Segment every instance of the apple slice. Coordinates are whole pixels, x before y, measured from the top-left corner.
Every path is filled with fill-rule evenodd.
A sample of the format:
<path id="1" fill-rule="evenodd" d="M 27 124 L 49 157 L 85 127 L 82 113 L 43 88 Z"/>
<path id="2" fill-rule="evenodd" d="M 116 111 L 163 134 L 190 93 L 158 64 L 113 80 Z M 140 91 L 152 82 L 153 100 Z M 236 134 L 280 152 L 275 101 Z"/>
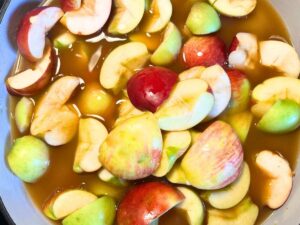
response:
<path id="1" fill-rule="evenodd" d="M 196 143 L 198 139 L 199 137 L 200 139 L 200 137 L 202 133 L 203 132 L 201 132 L 197 130 L 190 130 L 191 138 L 192 138 L 191 143 L 192 144 Z"/>
<path id="2" fill-rule="evenodd" d="M 74 34 L 81 35 L 90 35 L 100 30 L 104 26 L 108 19 L 111 11 L 112 0 L 84 0 L 81 6 L 78 10 L 73 10 L 65 13 L 60 22 L 69 29 L 68 30 Z"/>
<path id="3" fill-rule="evenodd" d="M 240 17 L 245 16 L 249 14 L 255 9 L 257 2 L 257 0 L 213 0 L 209 0 L 209 4 L 210 3 L 222 14 L 226 16 L 235 17 Z"/>
<path id="4" fill-rule="evenodd" d="M 173 167 L 169 173 L 168 173 L 166 177 L 168 181 L 170 181 L 172 183 L 178 184 L 191 185 L 186 176 L 182 168 L 181 167 L 180 163 L 175 163 Z"/>
<path id="5" fill-rule="evenodd" d="M 127 186 L 128 184 L 128 182 L 115 176 L 112 174 L 107 170 L 103 168 L 99 171 L 98 175 L 99 179 L 105 182 L 115 186 L 122 187 Z"/>
<path id="6" fill-rule="evenodd" d="M 53 64 L 53 59 L 54 55 L 50 46 L 48 46 L 45 53 L 43 57 L 40 61 L 36 63 L 34 69 L 28 69 L 8 78 L 6 82 L 7 91 L 12 95 L 25 96 L 30 96 L 34 95 L 40 91 L 45 88 L 45 87 L 49 82 L 52 75 L 52 71 L 54 68 Z"/>
<path id="7" fill-rule="evenodd" d="M 186 151 L 190 145 L 191 141 L 191 135 L 189 131 L 179 131 L 175 132 L 167 132 L 163 137 L 163 149 L 162 158 L 160 162 L 158 169 L 152 174 L 157 177 L 162 177 L 166 175 L 171 169 L 175 163 L 177 159 L 181 157 Z"/>
<path id="8" fill-rule="evenodd" d="M 126 34 L 134 30 L 138 25 L 142 19 L 144 14 L 145 8 L 145 0 L 135 0 L 131 1 L 121 0 L 115 0 L 114 3 L 116 8 L 115 10 L 115 14 L 108 28 L 109 33 L 116 34 Z"/>
<path id="9" fill-rule="evenodd" d="M 214 103 L 214 98 L 212 94 L 208 93 L 208 85 L 205 81 L 198 79 L 190 79 L 188 80 L 180 81 L 174 88 L 169 97 L 161 106 L 155 114 L 158 119 L 159 123 L 161 129 L 167 131 L 178 131 L 190 129 L 202 121 L 209 113 L 213 107 Z"/>
<path id="10" fill-rule="evenodd" d="M 183 202 L 179 204 L 176 208 L 180 209 L 186 212 L 187 218 L 189 225 L 200 225 L 203 223 L 205 215 L 205 211 L 204 206 L 200 198 L 191 190 L 185 187 L 178 187 L 179 191 L 183 194 L 185 198 Z"/>
<path id="11" fill-rule="evenodd" d="M 267 183 L 264 187 L 265 198 L 264 199 L 266 205 L 272 209 L 276 209 L 280 207 L 285 203 L 289 196 L 292 189 L 293 178 L 293 174 L 288 162 L 283 158 L 279 155 L 267 150 L 260 152 L 256 157 L 256 164 L 261 171 L 269 178 Z"/>
<path id="12" fill-rule="evenodd" d="M 62 219 L 75 211 L 96 200 L 97 198 L 98 197 L 91 193 L 84 190 L 76 189 L 71 189 L 73 190 L 68 190 L 61 192 L 59 192 L 53 196 L 46 202 L 44 208 L 43 206 L 43 211 L 47 217 L 54 220 L 58 220 Z"/>
<path id="13" fill-rule="evenodd" d="M 251 107 L 251 113 L 255 116 L 260 118 L 264 116 L 267 111 L 273 106 L 273 103 L 271 102 L 260 102 L 256 104 Z"/>
<path id="14" fill-rule="evenodd" d="M 169 22 L 171 18 L 173 9 L 172 4 L 170 0 L 152 0 L 150 9 L 149 10 L 149 18 L 146 18 L 146 24 L 144 28 L 144 31 L 148 33 L 154 33 L 159 31 L 163 29 Z"/>
<path id="15" fill-rule="evenodd" d="M 196 79 L 201 79 L 201 75 L 202 73 L 206 68 L 202 66 L 197 66 L 193 67 L 180 73 L 179 76 L 179 80 L 181 81 L 189 79 L 198 78 Z"/>
<path id="16" fill-rule="evenodd" d="M 19 100 L 15 108 L 15 119 L 16 125 L 20 133 L 23 133 L 29 129 L 33 114 L 34 108 L 34 104 L 33 100 L 25 97 L 24 97 Z"/>
<path id="17" fill-rule="evenodd" d="M 100 82 L 103 87 L 107 89 L 113 89 L 114 93 L 119 93 L 125 86 L 130 77 L 138 70 L 142 68 L 147 62 L 150 56 L 148 52 L 147 48 L 143 43 L 137 42 L 131 42 L 120 46 L 116 48 L 109 54 L 105 60 L 101 69 L 100 76 Z"/>
<path id="18" fill-rule="evenodd" d="M 60 0 L 62 10 L 65 12 L 76 10 L 79 10 L 81 6 L 82 0 Z"/>
<path id="19" fill-rule="evenodd" d="M 300 70 L 300 62 L 299 57 L 295 49 L 290 45 L 284 42 L 275 40 L 269 40 L 267 41 L 263 41 L 259 43 L 261 61 L 260 61 L 262 65 L 274 68 L 280 72 L 284 74 L 283 75 L 297 78 L 299 76 Z"/>
<path id="20" fill-rule="evenodd" d="M 243 161 L 243 149 L 238 137 L 231 127 L 231 126 L 226 123 L 220 121 L 216 121 L 205 130 L 197 141 L 189 150 L 185 155 L 181 163 L 181 166 L 188 180 L 194 187 L 205 190 L 213 190 L 222 188 L 235 181 L 240 174 Z"/>
<path id="21" fill-rule="evenodd" d="M 117 221 L 118 225 L 150 225 L 153 221 L 157 219 L 172 208 L 181 203 L 184 199 L 184 195 L 180 191 L 168 184 L 160 182 L 149 182 L 140 184 L 131 189 L 125 196 L 119 205 L 117 213 Z"/>
<path id="22" fill-rule="evenodd" d="M 17 43 L 19 51 L 25 58 L 31 61 L 35 62 L 43 58 L 45 46 L 46 46 L 46 35 L 48 31 L 52 28 L 63 15 L 63 11 L 58 7 L 51 7 L 39 7 L 27 13 L 20 24 L 20 28 L 17 34 Z"/>

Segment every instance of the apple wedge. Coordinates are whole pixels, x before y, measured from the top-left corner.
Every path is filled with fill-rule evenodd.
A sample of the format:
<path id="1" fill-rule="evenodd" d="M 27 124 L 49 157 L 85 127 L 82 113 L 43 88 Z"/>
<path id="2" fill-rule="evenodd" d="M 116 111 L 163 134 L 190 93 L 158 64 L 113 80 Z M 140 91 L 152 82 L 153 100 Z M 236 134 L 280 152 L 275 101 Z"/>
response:
<path id="1" fill-rule="evenodd" d="M 144 14 L 145 8 L 145 0 L 135 0 L 131 1 L 121 0 L 114 0 L 114 4 L 116 8 L 115 13 L 111 22 L 108 28 L 108 32 L 114 34 L 126 34 L 134 30 L 138 25 L 142 19 Z"/>
<path id="2" fill-rule="evenodd" d="M 261 102 L 257 103 L 251 107 L 251 113 L 256 117 L 260 118 L 264 116 L 267 112 L 273 105 L 273 102 Z"/>
<path id="3" fill-rule="evenodd" d="M 15 119 L 16 125 L 20 133 L 23 133 L 29 129 L 31 122 L 33 114 L 34 108 L 34 104 L 33 100 L 25 97 L 24 97 L 19 100 L 15 108 Z"/>
<path id="4" fill-rule="evenodd" d="M 266 41 L 263 41 L 259 43 L 260 52 L 261 64 L 268 67 L 274 68 L 280 72 L 284 74 L 282 75 L 298 78 L 300 71 L 300 60 L 298 55 L 295 49 L 290 45 L 284 42 L 275 40 L 270 40 Z"/>
<path id="5" fill-rule="evenodd" d="M 190 145 L 191 141 L 191 135 L 189 131 L 178 131 L 176 132 L 167 132 L 163 137 L 163 147 L 162 158 L 160 162 L 158 169 L 152 174 L 157 177 L 162 177 L 164 176 L 171 170 L 177 159 L 181 157 L 186 151 Z"/>
<path id="6" fill-rule="evenodd" d="M 61 7 L 64 12 L 72 11 L 75 10 L 79 10 L 81 6 L 82 0 L 60 0 Z"/>
<path id="7" fill-rule="evenodd" d="M 166 177 L 168 181 L 172 183 L 177 184 L 191 185 L 186 176 L 182 168 L 181 167 L 180 163 L 175 163 L 173 167 L 169 173 L 168 173 Z"/>
<path id="8" fill-rule="evenodd" d="M 112 4 L 112 0 L 84 0 L 79 9 L 66 12 L 62 18 L 61 21 L 62 24 L 67 27 L 70 32 L 77 35 L 90 35 L 100 30 L 104 26 L 108 19 L 111 11 Z"/>
<path id="9" fill-rule="evenodd" d="M 194 67 L 193 67 L 180 73 L 179 76 L 179 80 L 182 81 L 184 80 L 196 78 L 201 79 L 201 75 L 202 73 L 206 68 L 202 66 L 196 66 Z"/>
<path id="10" fill-rule="evenodd" d="M 115 176 L 112 174 L 107 170 L 103 168 L 99 171 L 98 176 L 101 181 L 102 179 L 102 181 L 115 186 L 122 187 L 127 186 L 128 184 L 128 182 Z"/>
<path id="11" fill-rule="evenodd" d="M 241 17 L 245 16 L 249 14 L 255 9 L 257 2 L 257 0 L 213 0 L 209 0 L 209 4 L 210 2 L 217 10 L 217 11 L 226 16 L 235 17 Z"/>
<path id="12" fill-rule="evenodd" d="M 79 123 L 79 127 L 78 142 L 75 154 L 75 157 L 73 165 L 73 171 L 77 173 L 88 172 L 92 172 L 96 171 L 101 168 L 101 164 L 98 159 L 99 148 L 106 138 L 108 134 L 108 132 L 104 125 L 99 121 L 95 119 L 91 118 L 85 119 L 80 119 Z"/>
<path id="13" fill-rule="evenodd" d="M 150 10 L 149 9 L 150 14 L 146 21 L 145 28 L 144 26 L 144 31 L 150 33 L 155 33 L 163 29 L 169 22 L 171 18 L 173 9 L 172 4 L 170 0 L 152 0 Z"/>
<path id="14" fill-rule="evenodd" d="M 147 48 L 143 43 L 137 42 L 131 42 L 120 46 L 116 48 L 109 54 L 105 60 L 101 69 L 100 76 L 100 82 L 103 87 L 107 89 L 113 89 L 114 93 L 119 93 L 125 86 L 130 77 L 135 74 L 136 71 L 144 67 L 145 64 L 147 63 L 150 56 L 148 52 Z"/>
<path id="15" fill-rule="evenodd" d="M 19 51 L 25 58 L 33 62 L 38 61 L 43 58 L 45 46 L 46 46 L 46 35 L 48 31 L 52 28 L 63 15 L 63 11 L 58 7 L 51 7 L 39 7 L 27 13 L 20 24 L 20 28 L 17 34 L 17 43 Z"/>
<path id="16" fill-rule="evenodd" d="M 174 88 L 169 97 L 161 106 L 155 114 L 158 119 L 159 123 L 161 129 L 167 131 L 180 131 L 189 129 L 193 127 L 205 119 L 212 109 L 214 104 L 214 98 L 212 94 L 208 93 L 208 84 L 204 81 L 200 79 L 188 79 L 190 80 L 179 81 Z"/>
<path id="17" fill-rule="evenodd" d="M 52 71 L 54 68 L 54 55 L 50 46 L 48 46 L 43 57 L 40 61 L 36 63 L 34 69 L 26 69 L 26 70 L 9 77 L 6 82 L 7 91 L 12 95 L 25 96 L 30 96 L 34 95 L 46 87 L 50 80 L 52 75 Z"/>
<path id="18" fill-rule="evenodd" d="M 45 204 L 43 208 L 43 211 L 46 216 L 53 220 L 58 220 L 62 219 L 67 216 L 79 209 L 92 202 L 96 200 L 97 198 L 98 197 L 91 193 L 84 190 L 76 189 L 71 189 L 73 190 L 68 190 L 61 192 L 59 192 L 50 198 Z"/>

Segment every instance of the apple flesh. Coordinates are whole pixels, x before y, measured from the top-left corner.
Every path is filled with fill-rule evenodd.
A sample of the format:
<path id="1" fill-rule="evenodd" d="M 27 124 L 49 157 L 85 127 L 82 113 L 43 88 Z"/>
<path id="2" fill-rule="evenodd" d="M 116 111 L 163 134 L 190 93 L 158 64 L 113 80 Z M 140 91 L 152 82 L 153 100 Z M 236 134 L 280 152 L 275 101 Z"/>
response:
<path id="1" fill-rule="evenodd" d="M 150 111 L 154 113 L 157 109 L 169 96 L 172 90 L 178 79 L 178 77 L 176 73 L 168 69 L 160 67 L 147 67 L 136 74 L 128 81 L 127 86 L 127 90 L 129 98 L 132 104 L 137 108 L 141 110 L 146 110 Z"/>
<path id="2" fill-rule="evenodd" d="M 128 182 L 115 176 L 112 174 L 107 170 L 103 168 L 99 171 L 98 175 L 99 179 L 109 184 L 120 187 L 123 187 L 128 185 Z"/>
<path id="3" fill-rule="evenodd" d="M 229 124 L 220 121 L 216 121 L 205 130 L 197 141 L 189 150 L 185 155 L 181 163 L 181 166 L 188 180 L 194 187 L 205 190 L 213 190 L 222 188 L 230 184 L 236 180 L 240 174 L 243 161 L 243 149 L 238 137 Z"/>
<path id="4" fill-rule="evenodd" d="M 23 133 L 29 129 L 33 114 L 34 109 L 34 105 L 33 100 L 29 99 L 30 98 L 23 97 L 18 102 L 15 109 L 15 119 L 16 125 L 20 133 Z"/>
<path id="5" fill-rule="evenodd" d="M 189 79 L 198 78 L 196 79 L 201 79 L 201 75 L 202 73 L 206 68 L 202 66 L 197 66 L 193 67 L 180 73 L 179 76 L 179 80 L 181 81 Z"/>
<path id="6" fill-rule="evenodd" d="M 80 0 L 60 0 L 61 7 L 64 12 L 72 11 L 75 10 L 79 10 L 81 6 L 82 1 Z"/>
<path id="7" fill-rule="evenodd" d="M 48 7 L 39 7 L 34 9 L 26 14 L 21 23 L 20 28 L 17 34 L 17 43 L 19 51 L 27 60 L 34 62 L 38 61 L 43 58 L 45 46 L 46 46 L 46 35 L 57 22 L 63 15 L 63 11 L 60 8 L 47 6 Z"/>
<path id="8" fill-rule="evenodd" d="M 182 168 L 180 164 L 181 163 L 175 163 L 173 167 L 169 173 L 168 173 L 166 177 L 168 181 L 172 183 L 177 184 L 191 185 L 186 176 L 185 173 Z"/>
<path id="9" fill-rule="evenodd" d="M 117 223 L 120 225 L 149 225 L 165 213 L 180 203 L 184 200 L 184 195 L 177 189 L 165 183 L 159 182 L 150 182 L 146 183 L 140 184 L 131 189 L 125 196 L 120 203 L 117 213 Z"/>

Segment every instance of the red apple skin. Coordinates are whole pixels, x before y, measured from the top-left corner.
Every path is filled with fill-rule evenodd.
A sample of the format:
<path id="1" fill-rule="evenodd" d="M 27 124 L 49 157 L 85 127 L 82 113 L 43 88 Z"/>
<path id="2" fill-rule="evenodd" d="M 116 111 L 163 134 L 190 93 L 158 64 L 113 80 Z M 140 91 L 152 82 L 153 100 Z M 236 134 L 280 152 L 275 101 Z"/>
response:
<path id="1" fill-rule="evenodd" d="M 188 68 L 199 66 L 203 66 L 208 67 L 217 64 L 223 67 L 226 63 L 226 59 L 227 57 L 226 52 L 226 48 L 225 44 L 219 37 L 215 36 L 203 36 L 201 37 L 193 37 L 188 40 L 184 45 L 182 49 L 182 61 L 184 65 Z"/>
<path id="2" fill-rule="evenodd" d="M 72 11 L 74 10 L 78 10 L 81 6 L 81 0 L 60 0 L 61 4 L 61 7 L 64 12 Z"/>
<path id="3" fill-rule="evenodd" d="M 154 220 L 158 218 L 170 209 L 174 207 L 180 203 L 184 200 L 184 195 L 177 189 L 168 184 L 160 182 L 150 182 L 146 183 L 140 184 L 130 190 L 125 196 L 121 202 L 118 209 L 117 214 L 117 225 L 148 225 Z"/>
<path id="4" fill-rule="evenodd" d="M 154 113 L 157 109 L 169 96 L 171 91 L 178 80 L 178 75 L 174 72 L 168 69 L 160 67 L 149 67 L 140 71 L 136 74 L 128 81 L 127 86 L 128 95 L 130 100 L 135 107 L 141 110 L 148 110 Z"/>
<path id="5" fill-rule="evenodd" d="M 237 37 L 235 36 L 233 39 L 229 48 L 229 53 L 230 53 L 236 50 L 239 44 L 239 41 Z"/>

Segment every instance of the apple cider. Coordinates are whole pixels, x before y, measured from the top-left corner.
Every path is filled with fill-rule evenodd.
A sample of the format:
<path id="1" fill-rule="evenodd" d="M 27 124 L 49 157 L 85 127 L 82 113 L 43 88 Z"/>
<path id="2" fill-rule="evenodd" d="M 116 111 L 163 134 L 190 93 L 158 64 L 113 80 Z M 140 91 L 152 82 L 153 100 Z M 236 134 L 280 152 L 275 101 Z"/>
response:
<path id="1" fill-rule="evenodd" d="M 126 137 L 122 132 L 136 126 L 134 124 L 126 126 L 126 120 L 116 123 L 119 118 L 120 106 L 128 96 L 134 105 L 138 104 L 143 100 L 132 100 L 130 92 L 139 94 L 138 87 L 142 88 L 144 84 L 130 80 L 127 84 L 127 91 L 102 87 L 99 81 L 99 76 L 106 60 L 117 47 L 133 42 L 143 43 L 152 55 L 165 39 L 164 29 L 154 32 L 144 32 L 151 24 L 151 16 L 153 12 L 150 8 L 150 1 L 146 1 L 146 12 L 138 26 L 125 34 L 117 34 L 110 32 L 119 29 L 109 25 L 113 20 L 113 16 L 116 11 L 113 3 L 111 14 L 105 26 L 99 31 L 90 35 L 73 35 L 74 39 L 71 45 L 61 48 L 60 43 L 56 43 L 58 37 L 67 31 L 66 26 L 59 22 L 48 32 L 49 41 L 54 44 L 56 58 L 55 71 L 47 88 L 64 76 L 80 77 L 80 81 L 64 104 L 68 104 L 68 113 L 78 114 L 80 118 L 79 126 L 83 127 L 82 119 L 92 118 L 102 123 L 109 133 L 118 127 L 124 125 L 123 131 L 109 142 L 125 141 Z M 194 176 L 190 175 L 189 186 L 182 183 L 170 182 L 168 175 L 158 176 L 152 176 L 136 177 L 134 172 L 125 170 L 110 171 L 116 161 L 108 156 L 103 156 L 104 167 L 111 172 L 132 181 L 125 180 L 125 184 L 105 182 L 97 170 L 89 172 L 81 171 L 75 172 L 74 162 L 75 154 L 79 141 L 85 137 L 77 132 L 71 140 L 63 144 L 48 144 L 49 152 L 49 166 L 43 175 L 33 182 L 25 183 L 26 190 L 37 208 L 44 212 L 50 199 L 61 192 L 73 189 L 83 189 L 99 197 L 104 196 L 109 196 L 115 200 L 117 206 L 131 189 L 142 183 L 161 182 L 169 184 L 174 187 L 186 187 L 198 196 L 205 205 L 203 224 L 223 224 L 221 219 L 214 223 L 209 218 L 208 211 L 219 215 L 217 210 L 236 218 L 243 214 L 243 210 L 235 210 L 231 207 L 216 210 L 208 195 L 216 189 L 221 189 L 231 184 L 234 180 L 243 178 L 232 175 L 225 186 L 207 186 L 197 180 L 193 183 Z M 257 165 L 258 161 L 257 157 L 264 149 L 274 152 L 274 157 L 281 157 L 287 160 L 292 171 L 295 169 L 299 146 L 299 129 L 291 129 L 286 132 L 267 132 L 263 129 L 258 129 L 261 123 L 260 118 L 252 115 L 253 119 L 244 140 L 238 141 L 243 151 L 238 153 L 239 160 L 239 168 L 236 174 L 244 174 L 245 166 L 240 165 L 244 160 L 249 167 L 250 186 L 243 201 L 250 199 L 257 207 L 259 211 L 255 224 L 260 224 L 269 216 L 272 211 L 267 203 L 269 194 L 265 190 L 270 181 L 263 168 Z M 255 10 L 251 14 L 237 18 L 218 14 L 221 22 L 221 27 L 211 34 L 223 41 L 227 49 L 225 55 L 227 61 L 228 56 L 232 51 L 232 41 L 239 32 L 249 33 L 256 36 L 258 42 L 269 40 L 280 41 L 291 44 L 291 40 L 286 27 L 278 14 L 267 0 L 258 0 Z M 202 36 L 191 33 L 198 32 L 199 27 L 187 26 L 186 22 L 193 5 L 203 1 L 189 0 L 170 0 L 173 7 L 171 20 L 182 36 L 182 46 L 181 50 L 172 62 L 161 65 L 177 75 L 194 66 L 185 66 L 184 60 L 189 61 L 190 54 L 185 54 L 185 49 L 190 49 L 188 43 L 191 36 Z M 194 133 L 201 132 L 198 137 L 191 141 L 193 145 L 183 156 L 176 158 L 172 165 L 182 165 L 184 171 L 195 170 L 187 165 L 195 160 L 193 156 L 189 157 L 190 152 L 195 150 L 197 144 L 192 142 L 200 141 L 199 147 L 206 145 L 201 138 L 211 135 L 225 125 L 217 121 L 222 120 L 233 126 L 243 126 L 243 124 L 232 125 L 232 121 L 239 120 L 239 116 L 226 120 L 226 109 L 223 114 L 184 129 L 175 129 L 177 133 L 192 128 Z M 270 66 L 263 65 L 258 62 L 254 62 L 254 67 L 240 69 L 249 82 L 252 95 L 255 87 L 268 79 L 282 75 L 283 71 Z M 179 225 L 192 224 L 188 214 L 184 207 L 176 207 L 160 216 L 158 224 L 163 225 Z M 13 116 L 11 123 L 13 140 L 23 136 L 32 134 L 32 128 L 21 133 Z M 45 98 L 46 88 L 30 97 L 37 107 Z M 20 95 L 10 97 L 10 114 L 14 115 L 17 102 L 21 99 Z M 21 71 L 29 67 L 33 68 L 33 64 L 21 58 L 16 70 Z M 225 141 L 228 146 L 236 146 L 236 134 L 228 133 L 228 140 L 219 139 Z M 170 123 L 166 124 L 161 122 L 163 138 L 173 131 L 170 127 Z M 213 87 L 208 88 L 206 82 L 199 80 L 199 86 L 203 85 L 203 89 L 207 90 L 206 94 L 212 96 Z M 146 66 L 156 66 L 147 60 L 141 68 L 129 68 L 136 73 Z M 151 105 L 149 111 L 160 113 L 161 109 Z M 256 103 L 251 100 L 245 111 L 251 112 L 251 107 Z M 148 158 L 141 158 L 143 165 L 148 165 Z M 118 62 L 114 62 L 110 67 L 112 74 L 114 68 Z M 151 124 L 144 127 L 152 134 Z M 58 1 L 53 1 L 52 6 L 60 6 Z M 167 121 L 171 121 L 180 123 L 179 119 L 170 120 L 163 118 Z M 168 87 L 169 77 L 168 82 L 162 81 L 164 87 Z M 190 44 L 192 49 L 198 49 L 197 45 Z M 287 102 L 278 102 L 274 104 L 286 104 L 290 107 Z M 228 62 L 223 65 L 227 72 Z M 50 221 L 55 224 L 62 224 L 54 220 Z M 135 149 L 136 145 L 131 145 L 128 141 L 128 145 Z M 227 157 L 226 153 L 220 153 L 222 157 Z M 180 82 L 188 82 L 182 79 L 179 75 Z M 146 111 L 148 102 L 145 107 L 140 111 Z M 130 49 L 123 54 L 131 54 Z M 69 87 L 64 86 L 60 87 L 67 90 Z M 195 225 L 201 223 L 195 219 Z M 205 165 L 206 157 L 201 163 Z M 150 224 L 137 222 L 133 224 Z M 133 60 L 140 61 L 142 57 Z M 151 61 L 157 61 L 151 56 Z M 175 96 L 171 93 L 169 99 Z M 124 215 L 118 212 L 118 217 Z M 121 204 L 120 208 L 127 207 Z M 157 132 L 153 131 L 155 138 Z M 214 142 L 219 142 L 217 137 Z M 87 135 L 93 135 L 92 131 Z M 118 224 L 116 218 L 114 224 Z M 223 144 L 214 143 L 218 146 Z M 178 82 L 177 77 L 174 82 Z"/>

